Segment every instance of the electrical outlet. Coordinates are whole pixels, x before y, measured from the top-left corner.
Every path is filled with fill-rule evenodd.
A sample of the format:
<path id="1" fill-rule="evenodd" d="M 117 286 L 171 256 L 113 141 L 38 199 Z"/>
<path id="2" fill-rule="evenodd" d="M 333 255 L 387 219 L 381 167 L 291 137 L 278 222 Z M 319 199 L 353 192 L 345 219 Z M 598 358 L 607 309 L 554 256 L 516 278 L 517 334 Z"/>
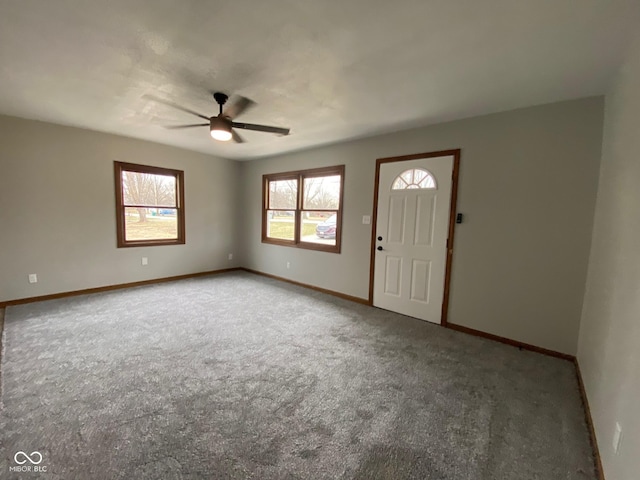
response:
<path id="1" fill-rule="evenodd" d="M 622 429 L 619 423 L 617 422 L 616 421 L 614 434 L 612 443 L 614 451 L 617 455 L 619 449 L 622 437 Z"/>
<path id="2" fill-rule="evenodd" d="M 286 268 L 289 269 L 290 269 L 290 263 L 288 260 L 286 263 Z"/>
<path id="3" fill-rule="evenodd" d="M 148 265 L 148 257 L 142 257 L 141 262 L 142 265 L 144 266 Z"/>
<path id="4" fill-rule="evenodd" d="M 30 274 L 29 273 L 28 278 L 29 283 L 34 284 L 38 282 L 37 275 L 38 274 Z"/>
<path id="5" fill-rule="evenodd" d="M 229 253 L 228 256 L 228 260 L 233 260 L 233 253 Z"/>

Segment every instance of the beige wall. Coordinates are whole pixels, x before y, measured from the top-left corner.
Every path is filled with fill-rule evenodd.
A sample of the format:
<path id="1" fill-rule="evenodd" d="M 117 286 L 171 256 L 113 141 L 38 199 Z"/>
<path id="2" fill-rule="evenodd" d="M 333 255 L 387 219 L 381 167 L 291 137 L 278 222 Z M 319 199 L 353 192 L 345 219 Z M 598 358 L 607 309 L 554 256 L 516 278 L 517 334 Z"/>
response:
<path id="1" fill-rule="evenodd" d="M 603 153 L 587 286 L 580 332 L 578 358 L 584 378 L 607 480 L 625 480 L 639 478 L 640 474 L 640 355 L 640 152 L 640 36 L 629 53 L 629 58 L 606 102 Z M 616 455 L 612 445 L 616 421 L 622 426 L 622 440 Z"/>
<path id="2" fill-rule="evenodd" d="M 4 116 L 0 116 L 0 257 L 0 301 L 211 270 L 238 265 L 238 260 L 228 261 L 227 254 L 234 251 L 237 238 L 236 220 L 238 163 L 188 151 L 118 136 Z M 177 168 L 185 171 L 186 245 L 116 249 L 113 160 Z M 39 283 L 28 284 L 29 273 L 37 273 Z M 141 266 L 141 256 L 149 257 L 149 266 Z"/>
<path id="3" fill-rule="evenodd" d="M 7 208 L 0 209 L 0 301 L 237 266 L 247 267 L 366 299 L 369 285 L 370 226 L 361 224 L 362 215 L 372 214 L 375 158 L 455 148 L 462 148 L 458 210 L 466 214 L 466 222 L 457 226 L 449 321 L 458 324 L 574 355 L 586 273 L 599 164 L 603 101 L 599 97 L 524 109 L 391 134 L 272 158 L 240 163 L 124 137 L 0 116 L 0 199 Z M 344 204 L 343 250 L 340 255 L 262 244 L 260 240 L 261 174 L 339 164 L 346 164 Z M 186 170 L 187 245 L 116 249 L 112 160 L 172 167 Z M 28 273 L 38 273 L 39 283 L 32 285 L 26 281 Z M 149 266 L 140 266 L 141 256 L 149 257 Z M 235 254 L 233 262 L 226 259 L 230 252 Z"/>
<path id="4" fill-rule="evenodd" d="M 505 337 L 570 354 L 575 354 L 589 252 L 602 137 L 603 99 L 599 97 L 535 107 L 401 132 L 277 157 L 246 162 L 241 168 L 244 218 L 243 266 L 361 298 L 367 298 L 369 285 L 370 226 L 361 224 L 362 215 L 372 215 L 375 162 L 377 158 L 456 148 L 462 149 L 458 210 L 466 215 L 466 222 L 457 226 L 454 257 L 449 321 Z M 265 244 L 261 244 L 261 174 L 338 164 L 346 164 L 344 203 L 343 246 L 341 255 Z"/>

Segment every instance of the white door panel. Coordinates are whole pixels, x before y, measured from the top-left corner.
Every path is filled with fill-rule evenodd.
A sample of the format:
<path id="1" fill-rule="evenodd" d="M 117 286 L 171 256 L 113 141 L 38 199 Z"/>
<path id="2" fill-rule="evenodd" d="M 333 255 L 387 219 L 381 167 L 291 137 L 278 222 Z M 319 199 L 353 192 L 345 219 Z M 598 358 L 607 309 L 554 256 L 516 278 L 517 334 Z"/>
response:
<path id="1" fill-rule="evenodd" d="M 400 295 L 401 291 L 402 262 L 402 258 L 389 255 L 386 256 L 385 275 L 385 286 L 384 291 L 386 295 L 391 295 L 397 297 Z"/>
<path id="2" fill-rule="evenodd" d="M 436 323 L 440 323 L 444 290 L 453 164 L 453 155 L 381 164 L 378 190 L 377 237 L 376 248 L 383 247 L 376 251 L 374 274 L 374 289 L 373 302 L 375 306 Z M 420 171 L 427 171 L 433 179 L 424 179 L 425 174 Z M 414 176 L 410 172 L 414 169 L 420 169 Z"/>

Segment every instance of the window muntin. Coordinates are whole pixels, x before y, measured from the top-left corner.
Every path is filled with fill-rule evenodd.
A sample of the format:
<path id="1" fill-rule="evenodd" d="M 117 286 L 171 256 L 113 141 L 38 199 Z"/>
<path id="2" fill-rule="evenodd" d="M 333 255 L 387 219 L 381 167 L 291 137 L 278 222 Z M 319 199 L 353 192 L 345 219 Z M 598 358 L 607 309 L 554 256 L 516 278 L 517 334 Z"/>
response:
<path id="1" fill-rule="evenodd" d="M 344 166 L 331 167 L 263 176 L 264 190 L 263 227 L 262 242 L 340 253 L 340 245 L 342 189 L 344 177 Z"/>
<path id="2" fill-rule="evenodd" d="M 427 171 L 423 169 L 416 168 L 407 170 L 398 175 L 392 184 L 392 190 L 417 189 L 435 189 L 436 185 L 434 177 Z"/>
<path id="3" fill-rule="evenodd" d="M 184 200 L 183 171 L 177 170 L 119 162 L 114 162 L 115 172 L 117 239 L 118 247 L 185 244 L 184 223 Z"/>

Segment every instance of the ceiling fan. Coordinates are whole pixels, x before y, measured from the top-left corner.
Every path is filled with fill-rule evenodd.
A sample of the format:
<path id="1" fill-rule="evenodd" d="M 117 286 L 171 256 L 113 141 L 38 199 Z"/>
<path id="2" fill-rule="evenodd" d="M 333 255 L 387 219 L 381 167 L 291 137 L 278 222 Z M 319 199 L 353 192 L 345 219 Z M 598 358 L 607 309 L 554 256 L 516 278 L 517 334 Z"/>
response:
<path id="1" fill-rule="evenodd" d="M 239 96 L 235 96 L 232 103 L 223 112 L 223 108 L 229 97 L 225 93 L 217 92 L 212 95 L 219 106 L 219 115 L 210 117 L 170 102 L 147 95 L 146 97 L 156 101 L 191 114 L 206 120 L 209 123 L 189 124 L 185 125 L 167 126 L 164 128 L 171 129 L 180 129 L 204 126 L 209 126 L 211 136 L 215 139 L 221 141 L 227 141 L 232 139 L 238 143 L 244 143 L 245 141 L 233 128 L 273 133 L 281 135 L 288 135 L 291 129 L 264 125 L 236 122 L 232 120 L 240 115 L 255 103 L 251 100 L 245 97 Z"/>

